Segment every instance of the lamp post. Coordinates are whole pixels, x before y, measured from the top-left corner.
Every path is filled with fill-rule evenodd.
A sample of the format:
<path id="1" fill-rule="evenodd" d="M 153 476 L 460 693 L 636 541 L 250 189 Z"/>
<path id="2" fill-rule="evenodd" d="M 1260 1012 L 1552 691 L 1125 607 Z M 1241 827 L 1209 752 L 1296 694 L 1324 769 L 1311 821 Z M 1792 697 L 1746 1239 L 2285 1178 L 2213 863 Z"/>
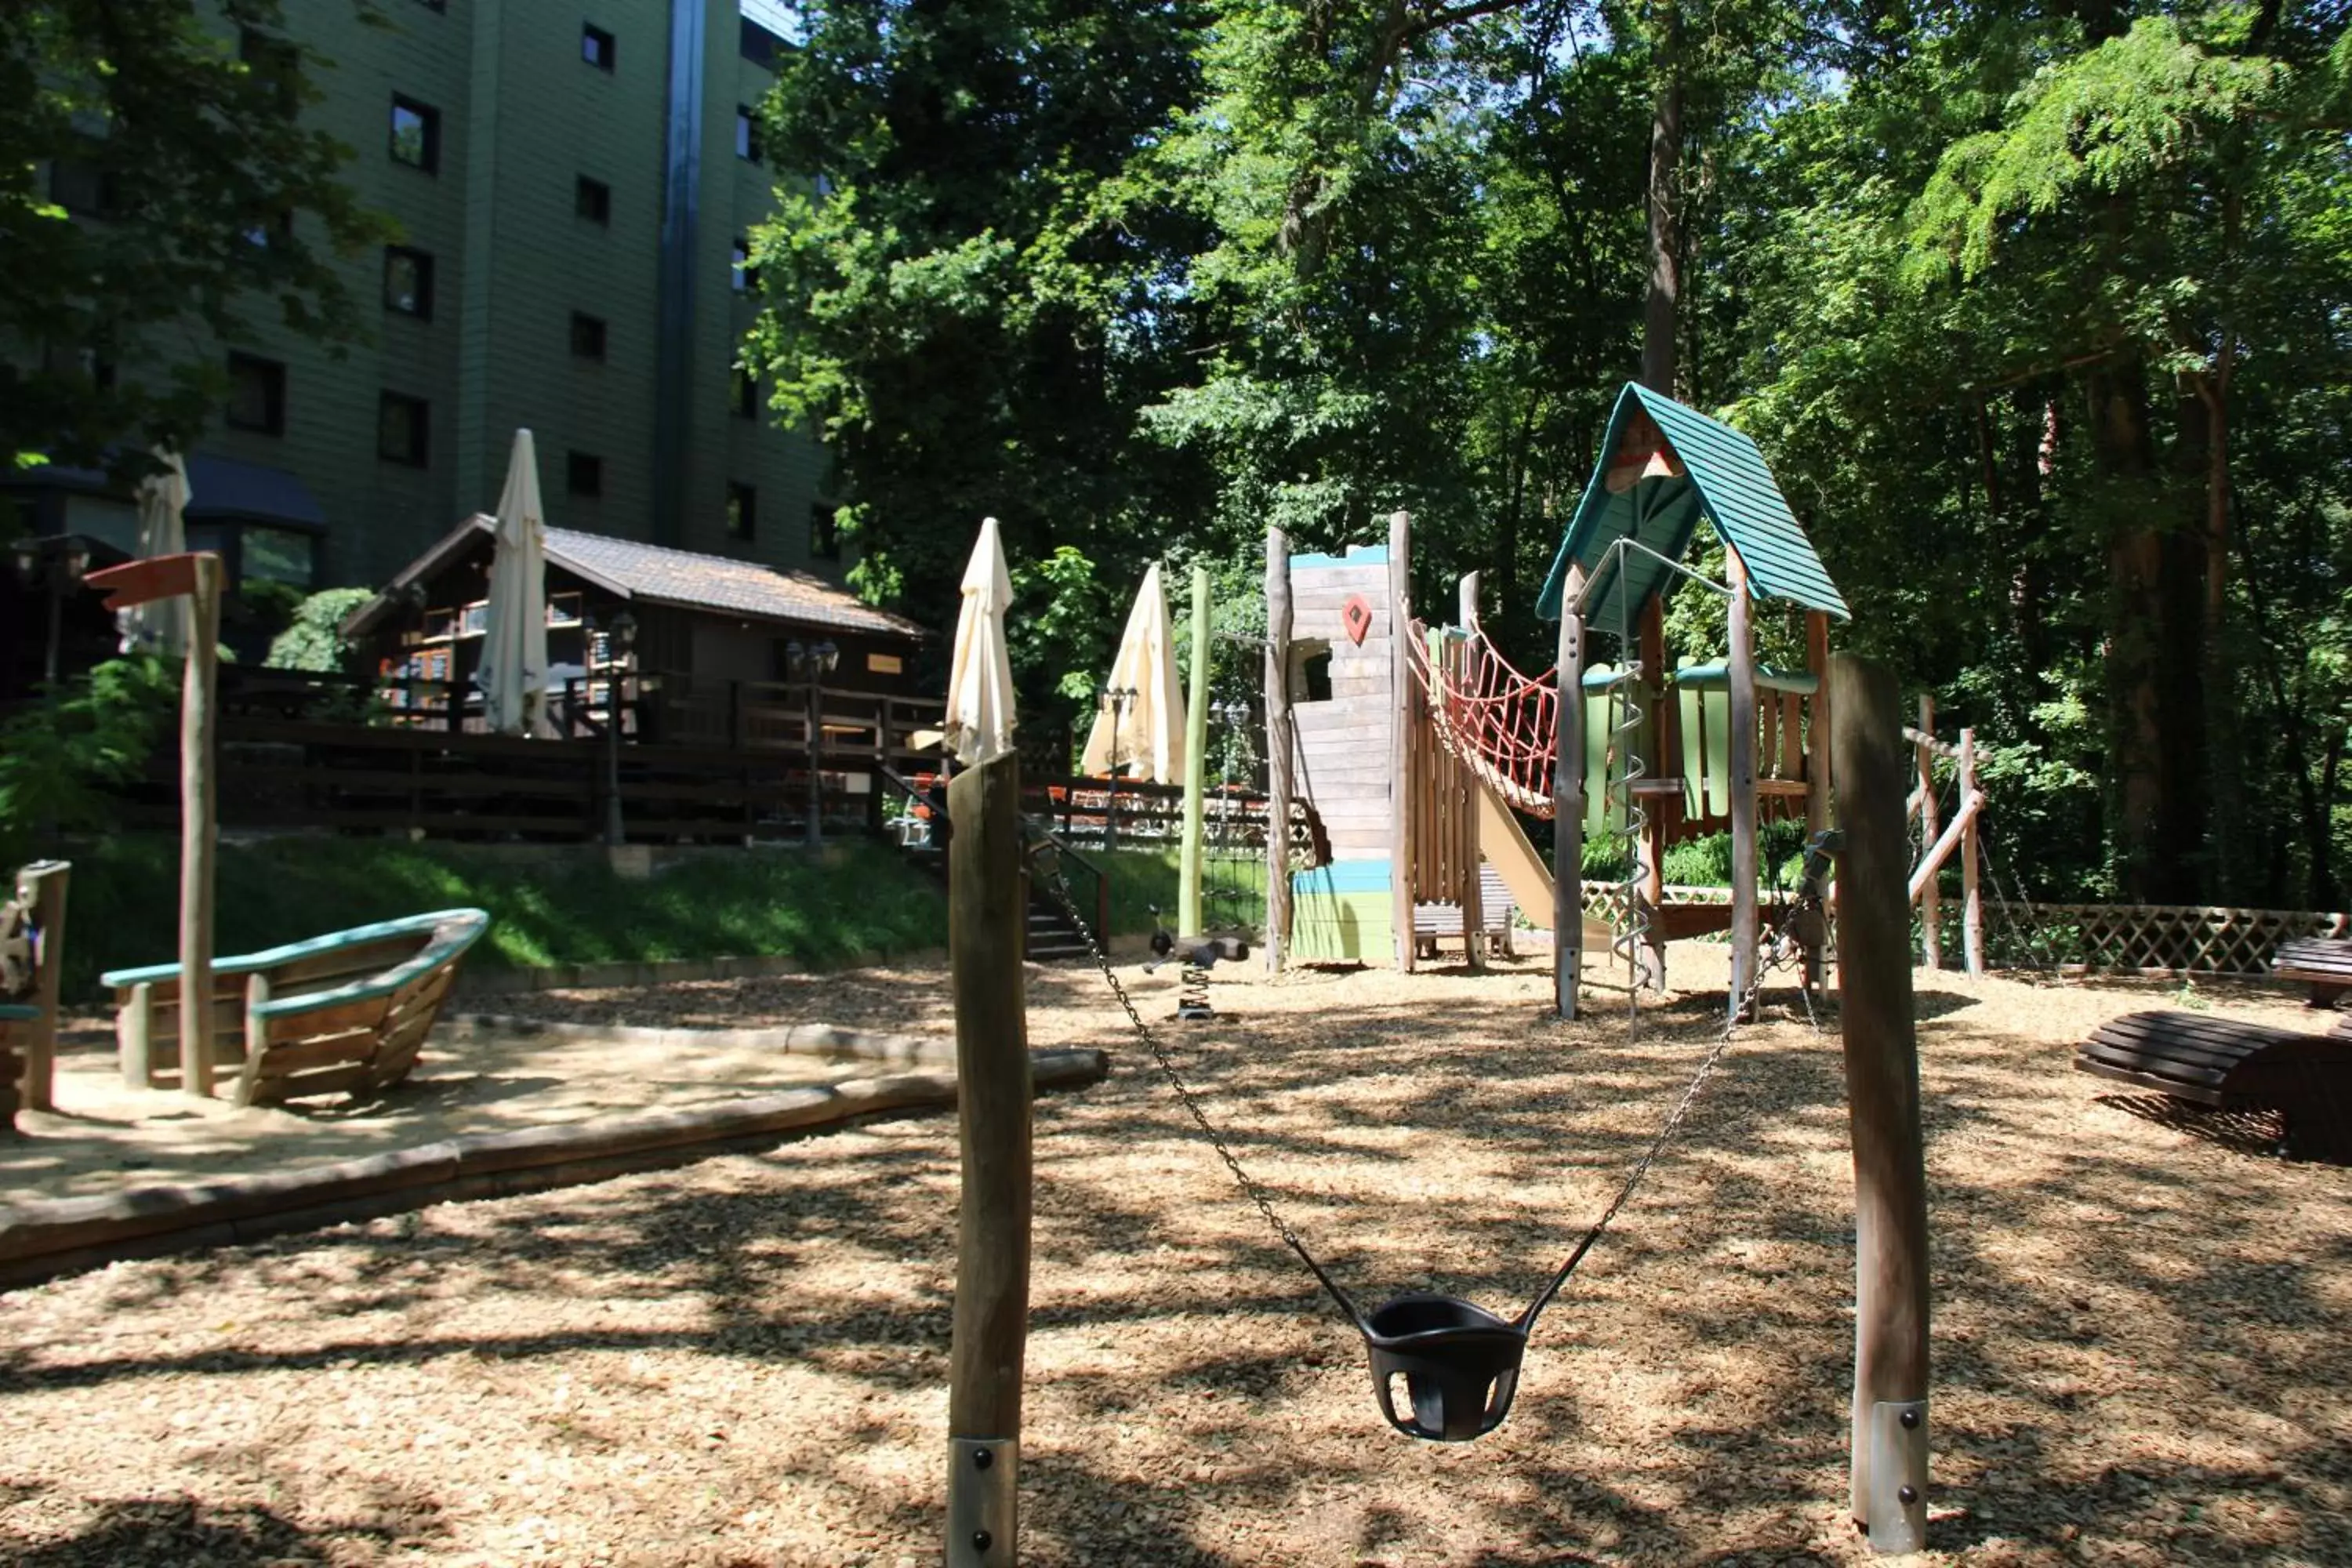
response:
<path id="1" fill-rule="evenodd" d="M 611 618 L 606 626 L 604 754 L 606 810 L 604 839 L 609 847 L 621 847 L 625 841 L 620 790 L 620 748 L 624 707 L 624 679 L 632 659 L 636 624 L 632 614 L 625 609 Z"/>
<path id="2" fill-rule="evenodd" d="M 794 639 L 787 643 L 785 652 L 788 678 L 802 684 L 806 731 L 806 783 L 804 841 L 813 850 L 822 846 L 822 677 L 838 666 L 839 649 L 829 638 L 808 647 Z"/>
<path id="3" fill-rule="evenodd" d="M 79 536 L 64 535 L 22 539 L 11 548 L 18 581 L 27 588 L 43 591 L 48 604 L 44 662 L 45 702 L 53 707 L 57 700 L 56 687 L 59 675 L 62 605 L 69 594 L 79 589 L 90 559 L 86 542 Z"/>
<path id="4" fill-rule="evenodd" d="M 1103 847 L 1107 851 L 1116 847 L 1116 787 L 1122 761 L 1120 743 L 1124 715 L 1137 701 L 1139 694 L 1135 688 L 1104 688 L 1097 696 L 1098 710 L 1110 713 L 1112 724 L 1110 739 L 1109 782 L 1106 804 Z"/>

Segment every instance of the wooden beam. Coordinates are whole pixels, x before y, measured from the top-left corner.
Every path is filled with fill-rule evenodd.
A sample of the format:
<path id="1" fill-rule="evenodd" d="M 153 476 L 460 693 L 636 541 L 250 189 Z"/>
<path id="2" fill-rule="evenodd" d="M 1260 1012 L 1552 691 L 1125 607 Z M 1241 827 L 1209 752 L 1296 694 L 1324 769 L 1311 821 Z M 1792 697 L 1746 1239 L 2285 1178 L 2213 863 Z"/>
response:
<path id="1" fill-rule="evenodd" d="M 1829 689 L 1830 620 L 1826 611 L 1808 610 L 1805 616 L 1808 670 L 1816 678 L 1815 690 L 1807 700 L 1810 710 L 1805 734 L 1806 820 L 1809 837 L 1829 828 L 1832 822 L 1832 709 Z M 1825 984 L 1826 976 L 1820 944 L 1806 947 L 1801 977 L 1809 990 Z"/>
<path id="2" fill-rule="evenodd" d="M 17 876 L 16 895 L 28 906 L 38 938 L 33 1003 L 40 1015 L 22 1030 L 23 1047 L 20 1055 L 20 1109 L 43 1112 L 55 1110 L 56 1037 L 62 977 L 70 864 L 61 861 L 43 861 L 23 868 Z"/>
<path id="3" fill-rule="evenodd" d="M 1457 900 L 1462 911 L 1466 964 L 1475 973 L 1485 970 L 1483 891 L 1480 866 L 1481 855 L 1476 802 L 1468 795 L 1479 786 L 1465 763 L 1445 770 L 1463 784 L 1465 797 L 1459 803 L 1462 821 L 1459 837 L 1465 853 L 1459 875 Z M 1459 626 L 1471 636 L 1464 649 L 1461 676 L 1474 694 L 1478 691 L 1477 661 L 1480 656 L 1476 637 L 1480 574 L 1475 571 L 1461 577 L 1458 584 Z"/>
<path id="4" fill-rule="evenodd" d="M 1555 1012 L 1561 1020 L 1574 1020 L 1578 1015 L 1582 940 L 1581 866 L 1585 767 L 1584 719 L 1580 683 L 1585 657 L 1582 618 L 1578 609 L 1586 579 L 1581 565 L 1570 563 L 1566 577 L 1558 637 L 1555 732 L 1553 889 Z"/>
<path id="5" fill-rule="evenodd" d="M 1190 685 L 1186 720 L 1185 784 L 1179 896 L 1179 934 L 1194 940 L 1202 934 L 1202 820 L 1204 805 L 1210 649 L 1210 584 L 1206 567 L 1195 565 L 1192 575 Z"/>
<path id="6" fill-rule="evenodd" d="M 950 942 L 960 1101 L 961 1197 L 951 1334 L 948 1564 L 1009 1564 L 1016 1560 L 1018 1459 L 1025 1344 L 1032 1207 L 1031 1080 L 1025 1034 L 1025 979 L 1022 961 L 1024 858 L 1017 754 L 1008 752 L 955 776 L 948 788 L 950 820 Z"/>
<path id="7" fill-rule="evenodd" d="M 1845 656 L 1832 659 L 1837 817 L 1845 836 L 1838 879 L 1840 1012 L 1856 1185 L 1856 1358 L 1853 1401 L 1852 1506 L 1877 1551 L 1915 1551 L 1925 1545 L 1929 1328 L 1927 1222 L 1906 877 L 1909 854 L 1901 810 L 1906 772 L 1896 683 L 1891 670 Z"/>
<path id="8" fill-rule="evenodd" d="M 1939 805 L 1933 773 L 1935 756 L 1934 731 L 1934 702 L 1932 695 L 1922 694 L 1918 705 L 1920 739 L 1916 747 L 1919 811 L 1924 842 L 1936 844 L 1939 832 Z M 1923 889 L 1917 879 L 1912 879 L 1912 896 L 1919 902 L 1922 955 L 1926 968 L 1940 969 L 1940 892 L 1931 874 Z M 1940 864 L 1941 857 L 1936 857 L 1929 868 Z"/>
<path id="9" fill-rule="evenodd" d="M 1269 527 L 1266 537 L 1265 584 L 1267 628 L 1264 679 L 1268 784 L 1266 852 L 1265 967 L 1270 973 L 1282 973 L 1292 919 L 1288 837 L 1295 742 L 1290 718 L 1287 677 L 1293 615 L 1287 539 L 1279 528 Z"/>
<path id="10" fill-rule="evenodd" d="M 182 840 L 179 940 L 182 996 L 202 1000 L 211 997 L 217 790 L 215 751 L 215 697 L 221 574 L 219 555 L 205 552 L 194 556 L 188 647 L 184 668 L 181 738 Z M 215 1026 L 212 1008 L 199 1005 L 184 1008 L 179 1031 L 183 1093 L 206 1099 L 213 1092 Z"/>
<path id="11" fill-rule="evenodd" d="M 1728 669 L 1730 829 L 1732 840 L 1732 911 L 1729 1007 L 1732 1018 L 1741 1022 L 1755 1016 L 1758 980 L 1759 855 L 1757 788 L 1759 727 L 1751 602 L 1746 568 L 1737 551 L 1727 548 L 1727 580 L 1731 591 L 1728 617 Z"/>
<path id="12" fill-rule="evenodd" d="M 1644 825 L 1641 835 L 1643 872 L 1638 896 L 1646 915 L 1647 935 L 1635 955 L 1635 984 L 1663 993 L 1666 984 L 1665 937 L 1659 913 L 1664 902 L 1663 862 L 1669 805 L 1658 795 L 1643 796 Z M 1662 598 L 1654 595 L 1643 607 L 1639 627 L 1638 655 L 1644 677 L 1633 696 L 1646 710 L 1649 755 L 1643 756 L 1644 777 L 1664 780 L 1679 775 L 1682 759 L 1664 756 L 1666 710 L 1676 706 L 1666 695 Z M 1677 816 L 1680 803 L 1678 790 L 1673 804 Z"/>
<path id="13" fill-rule="evenodd" d="M 1412 776 L 1412 674 L 1411 663 L 1410 515 L 1401 510 L 1391 516 L 1388 547 L 1388 569 L 1391 625 L 1391 710 L 1392 726 L 1391 757 L 1391 876 L 1392 942 L 1396 968 L 1411 973 L 1417 964 L 1413 926 L 1415 845 Z"/>
<path id="14" fill-rule="evenodd" d="M 1967 972 L 1971 977 L 1980 978 L 1984 972 L 1982 907 L 1980 894 L 1977 813 L 1970 813 L 1961 845 L 1963 886 L 1963 925 L 1964 956 Z M 1960 733 L 1959 785 L 1963 800 L 1977 798 L 1974 729 L 1963 728 Z"/>
<path id="15" fill-rule="evenodd" d="M 1982 796 L 1971 794 L 1963 799 L 1951 822 L 1946 826 L 1908 879 L 1910 897 L 1925 905 L 1925 899 L 1934 894 L 1937 873 L 1967 836 L 1982 805 Z"/>

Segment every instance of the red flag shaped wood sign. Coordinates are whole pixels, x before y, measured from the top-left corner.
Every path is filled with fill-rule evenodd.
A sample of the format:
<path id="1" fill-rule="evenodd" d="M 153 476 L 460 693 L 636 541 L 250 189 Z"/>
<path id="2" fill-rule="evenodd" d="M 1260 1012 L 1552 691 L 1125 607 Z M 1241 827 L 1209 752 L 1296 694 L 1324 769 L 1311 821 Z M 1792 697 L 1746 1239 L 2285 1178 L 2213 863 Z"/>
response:
<path id="1" fill-rule="evenodd" d="M 1369 632 L 1373 618 L 1370 605 L 1362 595 L 1353 595 L 1343 603 L 1341 613 L 1342 625 L 1354 645 L 1360 647 Z"/>
<path id="2" fill-rule="evenodd" d="M 144 558 L 88 574 L 85 584 L 108 592 L 105 608 L 118 610 L 195 592 L 197 552 Z"/>

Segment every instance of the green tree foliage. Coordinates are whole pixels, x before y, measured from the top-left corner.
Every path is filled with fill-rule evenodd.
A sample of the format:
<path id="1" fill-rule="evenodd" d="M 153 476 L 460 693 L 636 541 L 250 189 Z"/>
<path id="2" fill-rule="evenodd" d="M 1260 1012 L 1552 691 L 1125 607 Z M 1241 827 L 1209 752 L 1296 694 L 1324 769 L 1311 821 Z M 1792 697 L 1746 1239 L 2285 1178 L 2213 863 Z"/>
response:
<path id="1" fill-rule="evenodd" d="M 282 37 L 280 0 L 10 0 L 0 33 L 0 253 L 7 256 L 8 287 L 0 290 L 0 451 L 94 466 L 110 452 L 191 445 L 226 390 L 215 342 L 235 338 L 265 313 L 297 332 L 333 342 L 355 338 L 362 320 L 331 260 L 387 237 L 335 176 L 351 150 L 295 119 L 320 62 Z"/>
<path id="2" fill-rule="evenodd" d="M 265 662 L 267 668 L 327 672 L 348 672 L 351 648 L 341 636 L 341 623 L 356 609 L 373 596 L 368 588 L 348 587 L 323 590 L 303 598 L 286 628 L 273 638 Z"/>
<path id="3" fill-rule="evenodd" d="M 1986 741 L 1996 847 L 2035 891 L 2339 907 L 2349 857 L 2347 582 L 2352 582 L 2352 32 L 2341 6 L 2280 0 L 1886 6 L 1846 0 L 1205 1 L 1080 24 L 1024 0 L 953 12 L 863 0 L 819 6 L 772 108 L 802 166 L 833 175 L 832 196 L 803 190 L 761 244 L 781 263 L 759 344 L 780 370 L 780 405 L 835 440 L 878 590 L 897 583 L 934 619 L 981 510 L 1019 515 L 1027 571 L 1063 582 L 1055 549 L 1079 550 L 1098 616 L 1056 612 L 1026 656 L 1040 690 L 1107 664 L 1118 610 L 1147 560 L 1207 558 L 1246 596 L 1268 522 L 1309 549 L 1377 537 L 1391 508 L 1413 511 L 1420 604 L 1450 606 L 1454 573 L 1486 574 L 1486 623 L 1529 668 L 1549 651 L 1526 605 L 1593 465 L 1610 405 L 1666 331 L 1676 395 L 1754 433 L 1857 616 L 1843 643 L 1885 658 Z M 1717 652 L 1720 608 L 1696 595 L 1670 607 L 1669 634 L 1682 652 Z M 1794 654 L 1796 628 L 1768 609 L 1759 625 L 1769 658 Z M 1075 382 L 1045 342 L 1100 350 Z M 1117 110 L 1073 111 L 1118 82 Z"/>
<path id="4" fill-rule="evenodd" d="M 105 786 L 126 784 L 140 776 L 179 695 L 178 667 L 143 655 L 106 661 L 47 696 L 42 705 L 19 711 L 0 723 L 0 859 L 13 863 L 41 848 L 45 834 L 111 829 L 120 797 Z"/>

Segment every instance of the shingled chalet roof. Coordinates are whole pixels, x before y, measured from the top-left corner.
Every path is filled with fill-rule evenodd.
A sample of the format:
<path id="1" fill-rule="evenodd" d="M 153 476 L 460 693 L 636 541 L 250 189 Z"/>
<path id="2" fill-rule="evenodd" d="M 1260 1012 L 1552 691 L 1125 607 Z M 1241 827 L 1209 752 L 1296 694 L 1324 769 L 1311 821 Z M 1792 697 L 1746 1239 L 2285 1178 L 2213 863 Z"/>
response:
<path id="1" fill-rule="evenodd" d="M 930 634 L 910 619 L 864 604 L 845 589 L 811 574 L 551 526 L 544 531 L 546 562 L 625 598 L 759 619 L 814 625 L 849 632 L 921 638 Z M 495 533 L 495 519 L 477 513 L 396 575 L 389 589 L 435 575 L 462 551 Z M 347 636 L 363 632 L 390 605 L 389 591 L 358 610 L 345 624 Z"/>

